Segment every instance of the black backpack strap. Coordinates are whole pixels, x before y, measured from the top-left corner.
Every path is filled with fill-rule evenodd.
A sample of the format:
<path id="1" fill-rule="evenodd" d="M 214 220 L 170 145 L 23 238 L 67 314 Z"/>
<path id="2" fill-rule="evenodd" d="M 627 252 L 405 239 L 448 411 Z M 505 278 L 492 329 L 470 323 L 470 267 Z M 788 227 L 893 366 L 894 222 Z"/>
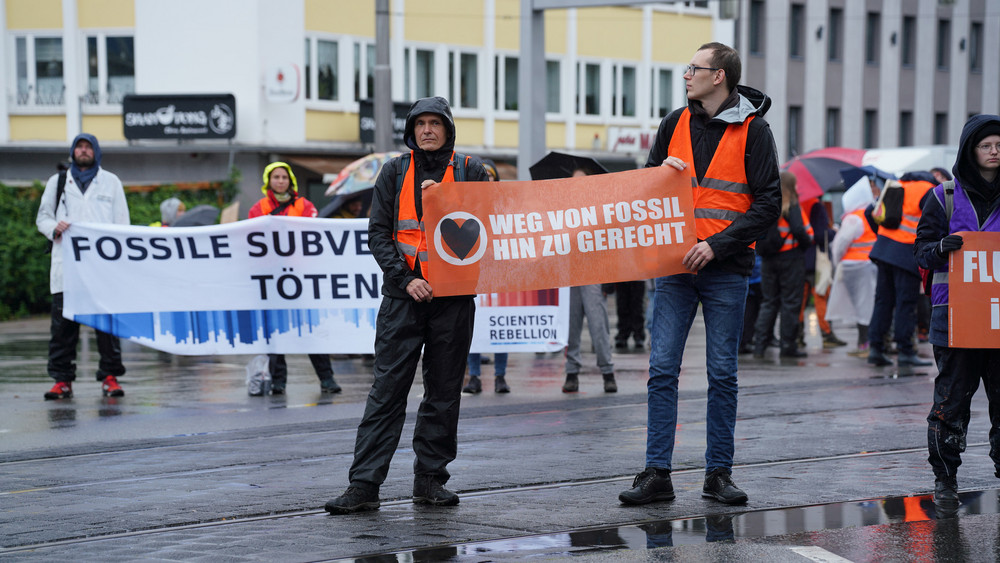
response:
<path id="1" fill-rule="evenodd" d="M 945 196 L 945 208 L 947 221 L 950 225 L 950 220 L 953 214 L 954 208 L 954 188 L 955 184 L 954 179 L 943 183 L 943 187 Z"/>
<path id="2" fill-rule="evenodd" d="M 53 210 L 53 217 L 55 217 L 61 200 L 65 192 L 65 186 L 67 178 L 67 170 L 59 171 L 56 196 L 55 203 Z"/>
<path id="3" fill-rule="evenodd" d="M 57 217 L 57 211 L 61 200 L 65 192 L 65 185 L 67 177 L 67 171 L 65 170 L 60 171 L 58 176 L 56 197 L 53 209 L 53 218 Z M 51 253 L 53 246 L 53 241 L 47 239 L 46 253 Z"/>
<path id="4" fill-rule="evenodd" d="M 268 214 L 274 216 L 280 215 L 280 214 L 291 205 L 293 204 L 298 197 L 292 197 L 287 201 L 282 203 L 277 207 Z"/>
<path id="5" fill-rule="evenodd" d="M 454 168 L 454 176 L 455 182 L 462 182 L 466 180 L 468 162 L 470 157 L 456 152 L 453 156 L 451 164 Z"/>

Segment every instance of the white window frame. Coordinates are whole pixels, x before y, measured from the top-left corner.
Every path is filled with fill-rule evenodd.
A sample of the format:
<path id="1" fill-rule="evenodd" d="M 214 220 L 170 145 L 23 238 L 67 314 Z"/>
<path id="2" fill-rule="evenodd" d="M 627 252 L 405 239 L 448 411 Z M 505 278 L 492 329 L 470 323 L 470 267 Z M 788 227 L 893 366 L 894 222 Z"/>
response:
<path id="1" fill-rule="evenodd" d="M 683 74 L 686 70 L 684 66 L 674 65 L 654 64 L 650 66 L 650 94 L 649 105 L 645 109 L 646 113 L 657 125 L 663 117 L 682 105 L 684 100 L 683 91 L 682 87 L 678 83 L 678 78 L 680 78 L 680 83 L 683 83 Z M 671 75 L 669 87 L 670 91 L 670 106 L 664 116 L 658 115 L 658 108 L 660 93 L 659 73 L 663 71 L 669 71 Z"/>
<path id="2" fill-rule="evenodd" d="M 307 109 L 334 111 L 347 111 L 351 109 L 357 110 L 358 104 L 353 98 L 353 42 L 348 37 L 321 33 L 307 33 L 304 39 L 309 41 L 309 53 L 305 65 L 308 70 L 308 77 L 303 76 L 303 88 L 305 104 Z M 318 54 L 320 41 L 335 43 L 337 47 L 337 77 L 336 82 L 337 98 L 332 100 L 318 98 L 319 75 Z"/>
<path id="3" fill-rule="evenodd" d="M 558 95 L 559 107 L 559 111 L 553 112 L 548 109 L 548 99 L 546 99 L 546 116 L 560 120 L 565 120 L 567 113 L 564 91 L 565 85 L 569 83 L 567 79 L 567 74 L 571 69 L 566 59 L 561 57 L 546 57 L 546 82 L 548 79 L 548 65 L 556 62 L 559 66 L 559 84 L 560 90 Z M 546 86 L 547 97 L 552 95 L 547 81 Z"/>
<path id="4" fill-rule="evenodd" d="M 599 124 L 603 123 L 610 114 L 610 101 L 609 97 L 610 87 L 610 67 L 607 60 L 586 58 L 579 58 L 576 62 L 574 81 L 576 85 L 574 93 L 575 102 L 573 110 L 578 123 Z M 587 80 L 586 67 L 591 65 L 598 66 L 598 101 L 596 114 L 586 113 L 586 86 Z"/>
<path id="5" fill-rule="evenodd" d="M 5 94 L 11 102 L 8 106 L 10 114 L 41 114 L 64 113 L 66 106 L 66 79 L 65 40 L 61 30 L 40 30 L 28 32 L 9 33 L 8 40 L 10 58 L 8 70 L 8 90 Z M 36 58 L 35 43 L 36 39 L 62 39 L 63 61 L 63 81 L 62 102 L 53 104 L 35 104 L 37 88 Z M 26 71 L 26 77 L 29 89 L 27 100 L 23 103 L 19 102 L 17 67 L 17 39 L 25 39 Z"/>
<path id="6" fill-rule="evenodd" d="M 490 103 L 497 117 L 501 119 L 519 119 L 519 112 L 517 109 L 511 110 L 505 109 L 506 103 L 506 64 L 507 60 L 512 59 L 518 61 L 518 72 L 514 72 L 515 79 L 519 80 L 520 59 L 517 53 L 509 52 L 501 52 L 499 51 L 495 53 L 494 67 L 496 80 L 495 81 L 493 95 Z M 519 89 L 515 88 L 514 94 L 519 97 Z M 520 101 L 518 98 L 518 108 L 520 108 Z"/>
<path id="7" fill-rule="evenodd" d="M 79 53 L 83 63 L 79 66 L 82 97 L 82 107 L 86 113 L 97 114 L 111 114 L 120 113 L 122 109 L 122 103 L 113 103 L 109 102 L 108 76 L 107 37 L 132 37 L 134 50 L 135 34 L 133 29 L 129 28 L 95 30 L 91 28 L 81 32 Z M 98 64 L 98 89 L 96 102 L 90 98 L 88 47 L 87 42 L 89 38 L 96 38 Z M 134 90 L 135 73 L 133 73 L 133 94 Z M 136 62 L 133 58 L 133 67 Z"/>
<path id="8" fill-rule="evenodd" d="M 610 119 L 614 122 L 624 122 L 631 123 L 637 121 L 642 113 L 638 102 L 640 63 L 636 61 L 610 61 L 610 78 L 609 83 L 611 92 L 610 101 Z M 632 94 L 634 111 L 632 115 L 628 116 L 624 115 L 624 96 L 623 92 L 625 67 L 631 68 L 633 72 L 633 90 Z"/>
<path id="9" fill-rule="evenodd" d="M 455 115 L 468 115 L 481 116 L 480 110 L 483 106 L 483 93 L 486 82 L 483 78 L 484 73 L 483 54 L 479 50 L 467 48 L 447 48 L 444 71 L 447 78 L 447 98 Z M 461 99 L 462 61 L 462 55 L 473 55 L 476 59 L 476 71 L 474 76 L 476 93 L 475 98 L 475 106 L 464 106 Z M 452 76 L 447 76 L 450 69 Z"/>
<path id="10" fill-rule="evenodd" d="M 374 39 L 361 37 L 352 37 L 349 42 L 351 46 L 351 52 L 350 79 L 351 85 L 350 89 L 352 100 L 357 105 L 361 100 L 374 98 L 374 92 L 368 92 L 369 47 L 371 47 L 371 74 L 374 88 L 374 69 L 376 53 L 375 52 L 375 43 Z M 357 74 L 360 81 L 357 97 L 355 96 L 354 81 L 355 74 Z M 357 63 L 357 67 L 355 67 L 354 55 L 355 48 L 359 50 L 359 54 Z"/>
<path id="11" fill-rule="evenodd" d="M 447 48 L 443 45 L 436 45 L 425 43 L 405 43 L 404 48 L 404 72 L 403 76 L 404 86 L 404 99 L 411 102 L 425 96 L 417 95 L 416 88 L 417 83 L 416 76 L 416 59 L 417 51 L 431 52 L 433 68 L 430 78 L 430 91 L 423 94 L 427 96 L 438 96 L 447 97 Z"/>

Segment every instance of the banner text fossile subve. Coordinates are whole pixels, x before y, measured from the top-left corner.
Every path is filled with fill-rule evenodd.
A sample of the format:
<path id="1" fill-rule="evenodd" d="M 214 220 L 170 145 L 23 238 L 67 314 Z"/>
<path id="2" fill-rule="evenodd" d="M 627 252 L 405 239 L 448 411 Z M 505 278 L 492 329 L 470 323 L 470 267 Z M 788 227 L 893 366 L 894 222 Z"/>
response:
<path id="1" fill-rule="evenodd" d="M 94 238 L 83 236 L 68 237 L 73 260 L 79 262 L 86 254 L 110 262 L 120 262 L 210 260 L 225 260 L 234 258 L 234 247 L 241 249 L 245 256 L 254 259 L 356 255 L 371 255 L 367 242 L 367 232 L 361 230 L 327 231 L 302 230 L 298 231 L 250 231 L 238 245 L 227 234 L 206 236 L 182 235 L 144 237 L 107 235 Z M 306 297 L 316 300 L 329 299 L 336 300 L 366 298 L 378 299 L 380 280 L 376 274 L 329 272 L 312 272 L 298 273 L 291 267 L 281 267 L 281 273 L 257 273 L 249 276 L 258 289 L 260 301 L 279 300 L 293 301 Z"/>
<path id="2" fill-rule="evenodd" d="M 489 218 L 492 235 L 493 260 L 507 260 L 571 254 L 573 250 L 583 253 L 684 243 L 683 229 L 684 221 L 666 221 L 685 217 L 680 210 L 677 196 L 655 199 L 623 201 L 594 206 L 517 214 L 491 214 Z M 557 231 L 580 229 L 571 240 L 570 233 Z M 575 240 L 575 247 L 570 244 Z"/>

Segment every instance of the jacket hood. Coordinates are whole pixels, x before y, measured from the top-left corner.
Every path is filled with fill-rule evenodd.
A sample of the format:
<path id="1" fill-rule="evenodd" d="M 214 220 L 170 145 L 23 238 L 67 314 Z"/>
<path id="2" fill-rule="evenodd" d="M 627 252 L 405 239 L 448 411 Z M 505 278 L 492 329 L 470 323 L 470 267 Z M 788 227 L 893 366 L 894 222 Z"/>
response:
<path id="1" fill-rule="evenodd" d="M 277 161 L 266 166 L 262 175 L 263 183 L 261 189 L 262 193 L 266 194 L 270 191 L 269 180 L 270 173 L 276 168 L 281 167 L 285 168 L 290 178 L 290 188 L 293 194 L 297 196 L 298 194 L 297 180 L 289 165 L 283 162 Z"/>
<path id="2" fill-rule="evenodd" d="M 412 104 L 407 114 L 404 132 L 404 141 L 407 147 L 414 150 L 419 150 L 415 137 L 414 127 L 417 116 L 426 113 L 435 113 L 443 117 L 447 135 L 445 143 L 440 150 L 449 152 L 453 150 L 455 142 L 455 126 L 449 103 L 444 97 L 429 97 L 420 99 Z"/>
<path id="3" fill-rule="evenodd" d="M 988 199 L 993 196 L 989 192 L 996 188 L 996 180 L 991 187 L 980 174 L 975 153 L 975 146 L 984 135 L 980 134 L 985 128 L 1000 129 L 1000 115 L 980 114 L 971 117 L 966 123 L 961 134 L 958 153 L 952 172 L 962 187 L 968 191 L 977 192 Z"/>
<path id="4" fill-rule="evenodd" d="M 721 112 L 715 118 L 730 123 L 742 123 L 753 114 L 762 118 L 771 106 L 771 101 L 769 97 L 762 92 L 749 86 L 742 85 L 738 85 L 736 90 L 739 97 L 739 101 L 736 105 Z"/>
<path id="5" fill-rule="evenodd" d="M 81 133 L 74 138 L 71 144 L 69 154 L 71 162 L 73 159 L 73 154 L 76 146 L 80 140 L 85 140 L 89 141 L 93 148 L 95 165 L 94 163 L 94 168 L 97 168 L 101 166 L 102 152 L 98 140 L 94 135 L 87 133 Z"/>

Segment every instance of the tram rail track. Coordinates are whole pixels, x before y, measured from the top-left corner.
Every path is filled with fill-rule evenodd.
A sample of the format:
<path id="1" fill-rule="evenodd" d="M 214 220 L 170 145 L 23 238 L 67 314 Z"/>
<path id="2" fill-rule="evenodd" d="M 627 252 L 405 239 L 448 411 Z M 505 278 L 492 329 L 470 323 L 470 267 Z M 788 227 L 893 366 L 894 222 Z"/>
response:
<path id="1" fill-rule="evenodd" d="M 174 524 L 107 534 L 66 538 L 57 540 L 10 546 L 0 548 L 0 556 L 56 547 L 61 547 L 98 542 L 168 534 L 180 531 L 227 527 L 257 522 L 275 521 L 295 518 L 328 517 L 324 509 L 310 509 L 277 513 L 253 515 L 181 524 Z M 461 497 L 465 500 L 538 491 L 631 481 L 634 475 L 619 475 L 599 478 L 523 485 L 491 489 L 460 491 Z M 924 452 L 925 448 L 901 448 L 895 449 L 772 461 L 756 463 L 738 464 L 733 469 L 777 467 L 789 465 L 840 461 L 852 459 L 911 454 Z M 382 507 L 406 506 L 412 503 L 409 497 L 382 501 Z M 674 476 L 701 473 L 703 468 L 691 468 L 672 472 Z M 988 442 L 968 444 L 968 448 L 989 447 Z M 579 529 L 586 529 L 592 526 L 584 526 Z M 685 519 L 693 516 L 685 515 Z"/>

